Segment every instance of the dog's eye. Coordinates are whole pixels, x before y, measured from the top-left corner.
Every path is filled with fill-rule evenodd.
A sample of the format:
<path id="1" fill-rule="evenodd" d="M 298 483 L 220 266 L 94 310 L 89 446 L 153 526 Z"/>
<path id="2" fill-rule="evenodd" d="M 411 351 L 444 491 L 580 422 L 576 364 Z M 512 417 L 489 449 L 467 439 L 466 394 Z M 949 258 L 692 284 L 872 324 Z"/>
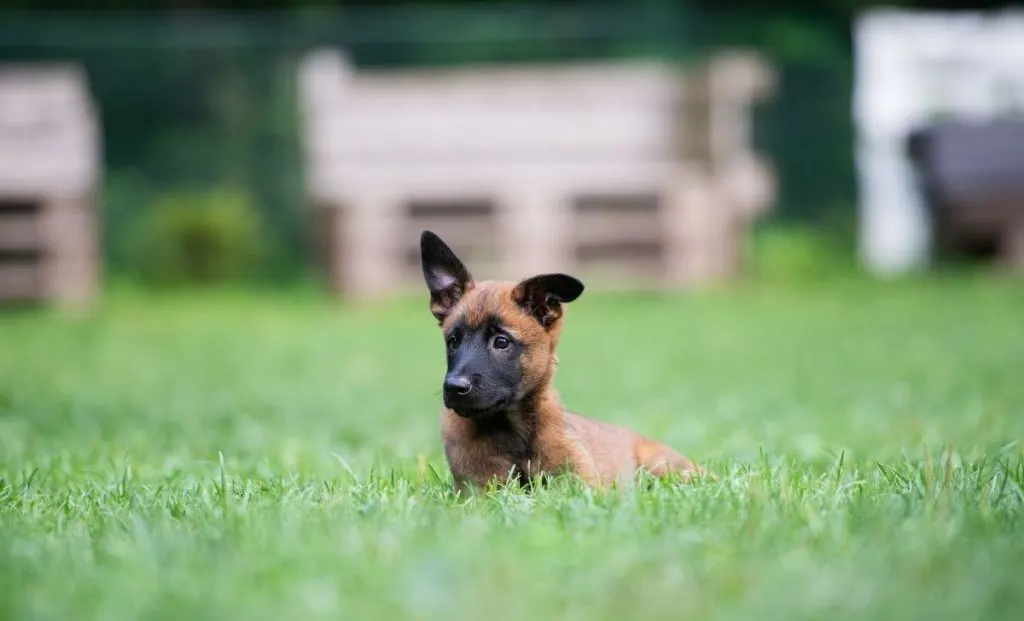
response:
<path id="1" fill-rule="evenodd" d="M 511 342 L 509 338 L 503 335 L 499 334 L 494 337 L 492 344 L 495 349 L 503 350 L 510 346 Z"/>
<path id="2" fill-rule="evenodd" d="M 448 348 L 452 350 L 456 349 L 457 345 L 457 341 L 456 336 L 453 335 L 449 336 L 447 340 L 447 344 Z"/>

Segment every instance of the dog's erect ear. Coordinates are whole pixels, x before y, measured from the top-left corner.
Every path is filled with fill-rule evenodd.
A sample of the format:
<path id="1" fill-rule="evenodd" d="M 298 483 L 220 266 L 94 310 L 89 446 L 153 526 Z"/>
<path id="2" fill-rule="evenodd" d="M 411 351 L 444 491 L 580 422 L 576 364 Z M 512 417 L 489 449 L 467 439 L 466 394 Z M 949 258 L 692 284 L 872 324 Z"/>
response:
<path id="1" fill-rule="evenodd" d="M 467 290 L 473 286 L 473 280 L 468 270 L 449 247 L 435 233 L 425 229 L 421 234 L 420 244 L 421 256 L 421 265 L 425 281 L 430 292 L 430 311 L 440 324 Z"/>
<path id="2" fill-rule="evenodd" d="M 583 292 L 585 286 L 577 278 L 564 274 L 556 273 L 535 276 L 524 280 L 517 284 L 513 292 L 513 299 L 538 320 L 543 326 L 549 327 L 563 315 L 561 304 L 571 302 L 578 298 Z"/>

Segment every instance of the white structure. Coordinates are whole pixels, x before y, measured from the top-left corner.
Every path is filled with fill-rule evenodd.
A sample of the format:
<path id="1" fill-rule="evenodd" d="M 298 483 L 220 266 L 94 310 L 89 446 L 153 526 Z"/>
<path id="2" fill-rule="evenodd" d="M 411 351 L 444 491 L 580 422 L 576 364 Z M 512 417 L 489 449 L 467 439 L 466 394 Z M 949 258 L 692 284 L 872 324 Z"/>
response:
<path id="1" fill-rule="evenodd" d="M 938 115 L 949 115 L 964 119 L 986 120 L 1011 111 L 1024 111 L 1024 12 L 970 13 L 917 12 L 880 9 L 866 12 L 855 23 L 855 74 L 853 114 L 858 133 L 856 155 L 860 184 L 860 247 L 863 260 L 871 270 L 881 275 L 896 274 L 927 265 L 930 254 L 930 224 L 906 149 L 906 136 Z"/>
<path id="2" fill-rule="evenodd" d="M 101 144 L 97 115 L 84 72 L 79 66 L 59 64 L 35 64 L 27 65 L 0 65 L 0 253 L 0 301 L 27 300 L 52 300 L 63 303 L 84 303 L 96 295 L 100 262 L 95 197 L 101 176 Z"/>
<path id="3" fill-rule="evenodd" d="M 465 67 L 457 69 L 357 73 L 342 54 L 332 50 L 311 54 L 302 64 L 301 85 L 308 193 L 323 220 L 320 226 L 336 288 L 359 296 L 393 289 L 404 280 L 417 277 L 418 267 L 408 260 L 418 244 L 419 226 L 432 227 L 460 251 L 475 244 L 482 253 L 497 249 L 492 275 L 510 277 L 535 271 L 578 270 L 578 247 L 606 243 L 660 243 L 661 252 L 642 269 L 663 283 L 715 278 L 731 270 L 741 225 L 767 209 L 774 196 L 774 178 L 768 165 L 750 151 L 749 104 L 772 87 L 772 75 L 756 56 L 721 55 L 696 80 L 663 63 L 601 63 L 530 67 Z M 589 199 L 611 201 L 653 196 L 661 207 L 643 212 L 595 210 L 586 215 L 574 206 Z M 410 205 L 459 205 L 477 205 L 476 213 L 431 223 L 439 211 L 410 227 Z"/>

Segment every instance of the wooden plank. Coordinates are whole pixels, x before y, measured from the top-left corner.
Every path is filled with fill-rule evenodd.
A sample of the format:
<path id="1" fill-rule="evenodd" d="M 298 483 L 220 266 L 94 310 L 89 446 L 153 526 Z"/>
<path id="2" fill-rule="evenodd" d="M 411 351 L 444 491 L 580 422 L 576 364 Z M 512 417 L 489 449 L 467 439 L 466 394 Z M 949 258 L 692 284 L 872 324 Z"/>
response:
<path id="1" fill-rule="evenodd" d="M 664 234 L 664 228 L 657 212 L 619 210 L 617 211 L 602 211 L 588 214 L 575 212 L 572 227 L 574 241 L 578 244 L 598 244 L 615 241 L 635 243 L 660 241 Z"/>
<path id="2" fill-rule="evenodd" d="M 565 63 L 541 66 L 464 66 L 456 69 L 394 70 L 363 72 L 338 71 L 334 65 L 313 66 L 305 62 L 304 70 L 308 71 L 303 88 L 304 102 L 312 113 L 358 99 L 372 104 L 382 101 L 402 100 L 421 105 L 435 106 L 454 101 L 472 100 L 492 104 L 510 100 L 533 102 L 566 101 L 572 103 L 598 98 L 613 98 L 619 101 L 636 101 L 673 95 L 679 87 L 679 73 L 673 68 L 661 63 L 633 62 L 608 63 Z"/>
<path id="3" fill-rule="evenodd" d="M 505 195 L 525 186 L 547 187 L 553 185 L 568 194 L 621 194 L 657 192 L 674 178 L 680 168 L 672 158 L 636 158 L 602 157 L 598 154 L 569 158 L 539 155 L 529 158 L 513 158 L 499 162 L 478 159 L 454 160 L 427 159 L 413 163 L 378 161 L 347 162 L 311 160 L 307 172 L 308 188 L 317 202 L 351 202 L 358 193 L 383 189 L 399 193 L 404 197 L 415 198 L 439 195 L 458 196 Z"/>
<path id="4" fill-rule="evenodd" d="M 670 109 L 608 105 L 580 107 L 554 107 L 537 109 L 508 107 L 483 107 L 477 105 L 434 109 L 423 108 L 390 110 L 386 108 L 360 111 L 339 110 L 336 116 L 323 120 L 305 146 L 312 157 L 336 160 L 372 158 L 403 160 L 430 157 L 462 158 L 477 157 L 509 158 L 538 153 L 580 153 L 603 152 L 627 154 L 671 154 L 675 148 L 674 126 Z"/>
<path id="5" fill-rule="evenodd" d="M 444 239 L 473 241 L 489 239 L 498 234 L 493 217 L 451 217 L 433 216 L 429 217 L 409 218 L 406 229 L 418 240 L 419 231 L 423 229 L 432 230 Z"/>
<path id="6" fill-rule="evenodd" d="M 46 197 L 82 195 L 90 190 L 99 177 L 101 163 L 99 121 L 88 89 L 86 73 L 78 64 L 49 63 L 13 64 L 3 62 L 0 66 L 0 196 L 17 196 L 38 199 Z"/>
<path id="7" fill-rule="evenodd" d="M 98 227 L 95 214 L 87 201 L 70 199 L 65 201 L 56 201 L 46 204 L 41 212 L 40 223 L 43 239 L 48 255 L 57 258 L 66 258 L 72 260 L 91 260 L 98 255 Z"/>
<path id="8" fill-rule="evenodd" d="M 426 290 L 418 258 L 416 262 L 404 262 L 398 272 L 398 276 L 394 285 L 394 290 L 414 295 L 424 295 Z M 460 257 L 471 264 L 470 270 L 476 280 L 502 279 L 502 262 L 477 258 L 473 259 L 466 255 L 459 254 Z"/>
<path id="9" fill-rule="evenodd" d="M 1002 246 L 1002 252 L 1004 260 L 1011 267 L 1017 269 L 1024 269 L 1024 219 L 1022 219 L 1012 225 L 1005 231 Z"/>
<path id="10" fill-rule="evenodd" d="M 21 262 L 5 261 L 0 263 L 0 301 L 15 301 L 39 299 L 43 294 L 41 267 L 41 262 Z"/>
<path id="11" fill-rule="evenodd" d="M 632 281 L 639 281 L 648 283 L 657 281 L 662 278 L 665 267 L 659 257 L 653 256 L 636 256 L 632 257 L 618 257 L 606 259 L 581 260 L 576 271 L 579 277 L 589 283 L 604 283 L 618 281 L 628 283 Z"/>
<path id="12" fill-rule="evenodd" d="M 6 213 L 0 212 L 0 251 L 15 252 L 37 251 L 43 247 L 43 238 L 37 214 L 31 213 Z"/>
<path id="13" fill-rule="evenodd" d="M 99 161 L 84 143 L 60 142 L 48 145 L 40 144 L 30 149 L 24 149 L 19 146 L 0 142 L 0 194 L 38 197 L 58 195 L 69 196 L 80 195 L 89 191 L 97 178 L 99 171 Z"/>
<path id="14" fill-rule="evenodd" d="M 41 264 L 41 291 L 50 300 L 59 304 L 79 304 L 89 301 L 96 295 L 99 283 L 99 271 L 100 267 L 98 258 L 62 259 L 49 258 Z"/>

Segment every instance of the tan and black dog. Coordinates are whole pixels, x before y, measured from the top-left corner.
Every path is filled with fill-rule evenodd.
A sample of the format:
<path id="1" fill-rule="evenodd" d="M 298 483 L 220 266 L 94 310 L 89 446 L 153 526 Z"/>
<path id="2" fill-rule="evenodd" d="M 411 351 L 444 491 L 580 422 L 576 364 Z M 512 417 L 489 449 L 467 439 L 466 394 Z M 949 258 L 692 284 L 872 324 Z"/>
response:
<path id="1" fill-rule="evenodd" d="M 631 479 L 642 468 L 659 477 L 675 471 L 685 478 L 703 470 L 672 449 L 621 426 L 586 418 L 565 409 L 553 383 L 565 304 L 580 297 L 585 286 L 576 278 L 563 274 L 542 274 L 517 282 L 475 281 L 461 261 L 435 233 L 423 230 L 420 241 L 422 271 L 430 294 L 430 310 L 442 329 L 447 355 L 447 370 L 443 385 L 442 433 L 446 457 L 457 487 L 464 490 L 467 484 L 484 486 L 494 478 L 501 482 L 513 477 L 528 487 L 534 477 L 571 471 L 592 487 L 601 487 Z"/>

